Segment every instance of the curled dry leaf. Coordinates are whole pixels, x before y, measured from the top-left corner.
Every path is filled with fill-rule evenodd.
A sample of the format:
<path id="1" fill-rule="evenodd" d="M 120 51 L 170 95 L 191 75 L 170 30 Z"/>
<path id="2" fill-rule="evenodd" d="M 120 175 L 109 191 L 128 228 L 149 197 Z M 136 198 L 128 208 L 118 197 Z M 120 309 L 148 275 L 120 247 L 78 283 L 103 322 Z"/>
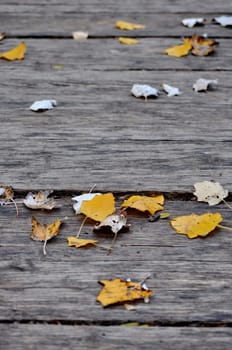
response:
<path id="1" fill-rule="evenodd" d="M 203 25 L 205 21 L 205 19 L 203 18 L 186 18 L 182 20 L 182 24 L 187 27 L 192 28 L 197 25 Z"/>
<path id="2" fill-rule="evenodd" d="M 11 202 L 15 205 L 15 207 L 17 215 L 18 215 L 18 208 L 16 203 L 13 197 L 14 197 L 14 192 L 12 187 L 10 186 L 0 185 L 0 205 L 3 205 L 8 203 Z"/>
<path id="3" fill-rule="evenodd" d="M 100 195 L 102 194 L 100 193 L 85 193 L 87 194 L 83 194 L 78 196 L 76 196 L 71 199 L 77 203 L 75 203 L 73 204 L 73 208 L 76 214 L 80 214 L 81 213 L 80 208 L 81 210 L 82 203 L 83 201 L 87 201 L 92 200 L 95 196 Z"/>
<path id="4" fill-rule="evenodd" d="M 214 230 L 217 226 L 223 219 L 220 213 L 204 213 L 206 214 L 199 215 L 193 214 L 184 216 L 180 216 L 172 219 L 170 223 L 171 223 L 171 225 L 177 233 L 187 235 L 189 239 L 195 238 L 199 236 L 204 237 Z"/>
<path id="5" fill-rule="evenodd" d="M 191 38 L 186 38 L 185 37 L 184 42 L 185 43 L 171 47 L 165 50 L 165 53 L 170 56 L 178 57 L 182 57 L 188 55 L 188 54 L 192 48 Z"/>
<path id="6" fill-rule="evenodd" d="M 87 201 L 83 200 L 80 210 L 80 212 L 85 215 L 89 218 L 99 222 L 102 222 L 107 216 L 112 214 L 115 210 L 115 202 L 114 197 L 112 193 L 108 193 L 104 194 L 101 194 L 96 196 L 92 199 Z"/>
<path id="7" fill-rule="evenodd" d="M 72 33 L 73 38 L 74 40 L 83 41 L 87 39 L 88 37 L 88 32 L 78 31 L 76 31 Z"/>
<path id="8" fill-rule="evenodd" d="M 199 35 L 194 34 L 191 39 L 192 49 L 192 54 L 199 56 L 206 56 L 214 52 L 216 45 L 218 45 L 218 42 L 213 39 L 209 39 L 202 36 L 197 36 Z"/>
<path id="9" fill-rule="evenodd" d="M 44 241 L 43 252 L 45 256 L 46 254 L 46 245 L 47 241 L 51 239 L 59 234 L 59 229 L 62 223 L 59 219 L 57 219 L 53 222 L 50 224 L 40 224 L 38 220 L 34 217 L 32 217 L 32 232 L 31 237 L 33 240 L 40 241 Z"/>
<path id="10" fill-rule="evenodd" d="M 52 109 L 57 106 L 57 101 L 55 100 L 40 100 L 35 102 L 30 106 L 30 110 L 34 111 L 35 112 L 43 112 Z"/>
<path id="11" fill-rule="evenodd" d="M 133 23 L 125 21 L 116 21 L 115 26 L 117 29 L 124 30 L 131 30 L 144 29 L 145 27 L 145 26 L 141 24 Z"/>
<path id="12" fill-rule="evenodd" d="M 213 21 L 215 23 L 219 24 L 224 27 L 231 26 L 232 26 L 232 16 L 222 16 L 218 17 L 213 18 L 212 22 Z"/>
<path id="13" fill-rule="evenodd" d="M 148 85 L 135 84 L 132 86 L 131 93 L 131 94 L 138 98 L 144 97 L 146 100 L 149 97 L 158 97 L 159 93 L 159 91 L 155 88 L 152 87 Z"/>
<path id="14" fill-rule="evenodd" d="M 193 87 L 194 91 L 199 92 L 206 91 L 213 86 L 218 84 L 218 81 L 216 80 L 209 80 L 201 78 L 197 80 L 193 85 Z"/>
<path id="15" fill-rule="evenodd" d="M 139 43 L 139 41 L 137 39 L 125 37 L 119 37 L 118 40 L 121 44 L 130 45 L 134 45 Z"/>
<path id="16" fill-rule="evenodd" d="M 131 281 L 124 281 L 119 278 L 112 280 L 100 280 L 99 282 L 103 287 L 98 296 L 96 300 L 101 303 L 103 307 L 107 307 L 107 306 L 118 303 L 123 303 L 136 300 L 143 299 L 147 302 L 152 295 L 152 291 L 146 288 L 146 290 L 140 283 L 136 283 Z"/>
<path id="17" fill-rule="evenodd" d="M 163 205 L 164 203 L 164 197 L 163 195 L 159 195 L 154 197 L 135 195 L 134 195 L 125 200 L 121 206 L 123 208 L 133 208 L 143 212 L 144 212 L 148 211 L 152 216 L 156 212 L 164 209 Z"/>
<path id="18" fill-rule="evenodd" d="M 171 86 L 167 84 L 163 83 L 162 85 L 161 83 L 161 88 L 166 92 L 168 97 L 177 96 L 183 93 L 179 90 L 179 88 Z"/>
<path id="19" fill-rule="evenodd" d="M 197 198 L 198 201 L 202 202 L 206 202 L 211 206 L 219 204 L 223 199 L 227 197 L 229 193 L 228 190 L 225 190 L 220 183 L 211 181 L 202 181 L 204 182 L 199 182 L 194 184 L 195 191 L 194 194 Z"/>
<path id="20" fill-rule="evenodd" d="M 87 239 L 89 240 L 83 239 L 81 239 L 74 236 L 68 236 L 67 238 L 68 242 L 68 246 L 71 247 L 79 248 L 91 246 L 97 246 L 95 245 L 99 242 L 97 240 L 93 240 Z"/>
<path id="21" fill-rule="evenodd" d="M 129 229 L 130 226 L 125 223 L 127 223 L 127 219 L 125 213 L 120 213 L 122 214 L 114 214 L 106 217 L 99 225 L 95 225 L 94 228 L 94 230 L 100 230 L 105 227 L 110 227 L 111 231 L 115 234 L 117 234 L 120 230 L 124 228 Z"/>
<path id="22" fill-rule="evenodd" d="M 11 61 L 18 60 L 22 60 L 24 57 L 26 50 L 26 44 L 23 42 L 21 42 L 18 46 L 8 51 L 2 52 L 4 53 L 0 53 L 0 59 L 3 59 Z"/>
<path id="23" fill-rule="evenodd" d="M 5 32 L 0 32 L 0 41 L 2 41 L 5 37 L 6 36 Z"/>
<path id="24" fill-rule="evenodd" d="M 46 190 L 44 191 L 40 191 L 36 193 L 29 192 L 23 202 L 25 206 L 31 209 L 42 209 L 51 210 L 57 207 L 55 202 L 53 198 L 48 198 L 48 196 L 54 191 L 50 190 Z"/>

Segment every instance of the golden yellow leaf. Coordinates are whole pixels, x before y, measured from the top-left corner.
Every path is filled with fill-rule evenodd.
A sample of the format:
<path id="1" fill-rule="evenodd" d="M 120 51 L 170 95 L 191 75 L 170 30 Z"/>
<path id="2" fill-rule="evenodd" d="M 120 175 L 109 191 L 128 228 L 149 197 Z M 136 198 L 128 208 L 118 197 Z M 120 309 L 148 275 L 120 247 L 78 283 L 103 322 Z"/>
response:
<path id="1" fill-rule="evenodd" d="M 96 240 L 92 240 L 88 239 L 88 240 L 78 238 L 74 236 L 68 236 L 67 238 L 68 242 L 68 246 L 70 247 L 75 246 L 73 247 L 78 248 L 90 246 L 97 246 L 95 245 L 99 242 Z"/>
<path id="2" fill-rule="evenodd" d="M 18 46 L 8 51 L 6 51 L 2 53 L 0 53 L 0 58 L 3 59 L 11 61 L 16 60 L 22 60 L 26 51 L 26 44 L 23 42 L 21 42 Z"/>
<path id="3" fill-rule="evenodd" d="M 134 45 L 139 43 L 139 41 L 133 38 L 123 37 L 119 37 L 118 40 L 121 44 L 130 45 Z"/>
<path id="4" fill-rule="evenodd" d="M 199 215 L 193 214 L 185 216 L 180 216 L 172 219 L 170 223 L 172 227 L 176 230 L 176 232 L 180 234 L 184 234 L 188 236 L 188 238 L 195 238 L 199 236 L 203 236 L 202 237 L 206 236 L 216 228 L 217 226 L 223 219 L 220 213 L 204 213 L 206 214 Z"/>
<path id="5" fill-rule="evenodd" d="M 123 281 L 119 278 L 112 280 L 104 280 L 98 281 L 103 287 L 98 296 L 96 300 L 100 302 L 104 308 L 105 307 L 117 303 L 122 303 L 135 300 L 142 299 L 146 301 L 151 297 L 152 291 L 148 289 L 143 288 L 141 284 L 129 281 Z"/>
<path id="6" fill-rule="evenodd" d="M 112 193 L 107 193 L 105 194 L 101 194 L 96 196 L 92 199 L 87 201 L 83 200 L 80 210 L 81 213 L 87 216 L 87 217 L 99 222 L 102 222 L 107 216 L 112 214 L 115 210 L 115 202 L 114 197 Z"/>
<path id="7" fill-rule="evenodd" d="M 32 233 L 31 238 L 34 240 L 42 241 L 49 240 L 59 234 L 59 229 L 61 225 L 61 221 L 58 219 L 56 219 L 53 223 L 44 225 L 39 223 L 39 221 L 34 217 L 32 217 Z"/>
<path id="8" fill-rule="evenodd" d="M 144 29 L 145 27 L 144 25 L 140 24 L 133 23 L 125 21 L 116 21 L 115 26 L 117 29 L 124 30 L 129 30 Z"/>
<path id="9" fill-rule="evenodd" d="M 143 212 L 148 211 L 152 216 L 156 212 L 165 208 L 162 206 L 164 202 L 164 197 L 163 195 L 159 195 L 154 197 L 142 196 L 138 195 L 134 195 L 125 200 L 121 206 L 122 207 L 128 207 L 136 209 Z"/>
<path id="10" fill-rule="evenodd" d="M 169 48 L 165 50 L 165 53 L 170 56 L 179 57 L 185 56 L 188 55 L 189 51 L 191 50 L 192 46 L 191 38 L 185 38 L 183 44 L 172 47 Z"/>
<path id="11" fill-rule="evenodd" d="M 215 39 L 210 39 L 194 34 L 191 39 L 192 50 L 192 54 L 199 56 L 206 56 L 213 52 L 215 48 L 215 46 L 219 43 L 214 40 Z"/>

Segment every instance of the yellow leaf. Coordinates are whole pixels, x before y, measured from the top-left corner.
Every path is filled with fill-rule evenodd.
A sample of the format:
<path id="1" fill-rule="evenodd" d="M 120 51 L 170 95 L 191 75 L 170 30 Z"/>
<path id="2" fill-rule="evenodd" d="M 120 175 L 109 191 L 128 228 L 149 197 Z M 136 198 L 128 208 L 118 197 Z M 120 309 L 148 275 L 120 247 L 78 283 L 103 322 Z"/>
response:
<path id="1" fill-rule="evenodd" d="M 46 241 L 51 239 L 59 234 L 59 229 L 61 225 L 61 221 L 58 219 L 56 219 L 53 223 L 44 225 L 40 224 L 38 220 L 34 217 L 32 217 L 32 233 L 31 237 L 33 240 L 42 241 Z"/>
<path id="2" fill-rule="evenodd" d="M 203 236 L 202 237 L 206 236 L 216 228 L 217 226 L 223 219 L 220 213 L 204 213 L 206 214 L 199 215 L 193 214 L 185 216 L 180 216 L 175 218 L 171 220 L 171 226 L 175 229 L 177 233 L 182 234 L 184 234 L 188 236 L 188 238 L 195 238 L 199 236 Z"/>
<path id="3" fill-rule="evenodd" d="M 119 37 L 118 40 L 121 44 L 130 45 L 134 45 L 139 43 L 139 41 L 135 39 L 126 37 Z"/>
<path id="4" fill-rule="evenodd" d="M 164 197 L 163 195 L 159 195 L 154 197 L 142 196 L 138 195 L 134 195 L 125 200 L 121 206 L 122 207 L 128 207 L 136 209 L 143 212 L 147 211 L 152 215 L 156 212 L 160 210 L 162 210 L 165 208 L 161 205 L 164 203 Z"/>
<path id="5" fill-rule="evenodd" d="M 148 289 L 144 289 L 141 284 L 129 281 L 123 281 L 119 278 L 112 280 L 104 280 L 98 281 L 103 287 L 98 296 L 96 300 L 100 302 L 104 308 L 112 304 L 126 302 L 141 299 L 148 300 L 152 294 L 152 291 Z"/>
<path id="6" fill-rule="evenodd" d="M 112 214 L 115 210 L 115 202 L 114 197 L 112 193 L 107 193 L 105 194 L 97 195 L 92 199 L 87 201 L 83 201 L 80 210 L 81 213 L 85 215 L 89 218 L 99 222 L 102 222 L 107 216 Z"/>
<path id="7" fill-rule="evenodd" d="M 172 47 L 165 50 L 165 53 L 170 56 L 179 57 L 186 56 L 189 52 L 191 50 L 192 46 L 191 38 L 185 38 L 183 44 Z"/>
<path id="8" fill-rule="evenodd" d="M 24 58 L 24 55 L 26 51 L 26 44 L 23 42 L 21 42 L 18 46 L 8 51 L 1 53 L 0 54 L 0 58 L 11 61 L 16 60 L 20 60 Z"/>
<path id="9" fill-rule="evenodd" d="M 118 29 L 123 30 L 129 30 L 144 29 L 145 27 L 144 25 L 140 24 L 133 23 L 125 21 L 118 21 L 115 23 L 115 27 Z"/>
<path id="10" fill-rule="evenodd" d="M 68 246 L 71 247 L 73 246 L 77 248 L 85 247 L 93 245 L 93 246 L 97 246 L 96 245 L 98 241 L 94 240 L 91 240 L 87 239 L 89 240 L 82 239 L 72 236 L 68 236 L 67 238 L 68 242 Z"/>

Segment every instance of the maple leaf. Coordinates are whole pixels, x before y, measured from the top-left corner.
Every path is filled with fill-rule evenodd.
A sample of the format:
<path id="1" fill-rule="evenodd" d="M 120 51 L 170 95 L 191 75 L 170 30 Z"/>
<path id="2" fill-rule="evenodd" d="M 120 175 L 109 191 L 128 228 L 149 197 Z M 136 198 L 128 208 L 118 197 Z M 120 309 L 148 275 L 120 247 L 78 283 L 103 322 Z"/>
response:
<path id="1" fill-rule="evenodd" d="M 34 217 L 32 217 L 32 232 L 31 237 L 33 240 L 40 241 L 44 241 L 43 250 L 44 255 L 46 255 L 46 245 L 47 241 L 51 239 L 59 234 L 59 229 L 62 223 L 61 222 L 59 219 L 57 219 L 53 222 L 50 224 L 46 224 L 44 225 L 40 224 L 38 220 Z"/>
<path id="2" fill-rule="evenodd" d="M 192 50 L 191 53 L 198 56 L 206 56 L 210 54 L 214 51 L 215 47 L 218 43 L 218 42 L 212 39 L 210 39 L 194 34 L 191 39 Z"/>
<path id="3" fill-rule="evenodd" d="M 112 214 L 115 210 L 115 202 L 114 197 L 112 193 L 107 193 L 105 194 L 101 194 L 96 196 L 92 199 L 87 201 L 85 199 L 82 203 L 80 210 L 81 213 L 85 215 L 89 218 L 99 222 L 102 222 L 107 216 Z"/>
<path id="4" fill-rule="evenodd" d="M 133 208 L 143 212 L 148 211 L 152 216 L 156 212 L 165 208 L 162 206 L 164 202 L 164 197 L 163 195 L 159 195 L 154 197 L 142 196 L 138 195 L 134 195 L 125 200 L 121 206 L 123 208 Z"/>
<path id="5" fill-rule="evenodd" d="M 80 208 L 81 210 L 82 203 L 83 201 L 87 201 L 92 200 L 95 196 L 100 195 L 102 194 L 100 193 L 85 193 L 87 194 L 83 194 L 78 196 L 72 197 L 72 200 L 77 202 L 73 204 L 73 208 L 76 213 L 76 214 L 80 214 L 81 213 Z"/>
<path id="6" fill-rule="evenodd" d="M 204 182 L 199 182 L 194 184 L 195 191 L 194 194 L 197 198 L 198 201 L 202 202 L 206 202 L 211 206 L 218 204 L 225 198 L 227 197 L 229 193 L 228 190 L 225 190 L 220 183 L 211 181 L 202 181 Z"/>
<path id="7" fill-rule="evenodd" d="M 67 238 L 68 242 L 68 246 L 70 247 L 74 246 L 76 248 L 80 248 L 90 246 L 97 246 L 95 245 L 99 242 L 97 240 L 93 240 L 87 239 L 89 240 L 83 239 L 82 239 L 72 236 L 68 236 Z"/>
<path id="8" fill-rule="evenodd" d="M 143 288 L 143 285 L 130 281 L 124 281 L 119 278 L 112 280 L 100 280 L 99 282 L 103 287 L 96 299 L 98 301 L 102 304 L 103 307 L 118 303 L 123 303 L 140 299 L 144 299 L 146 302 L 151 297 L 152 291 L 146 288 Z"/>
<path id="9" fill-rule="evenodd" d="M 223 219 L 220 213 L 204 213 L 206 214 L 199 215 L 193 214 L 184 216 L 180 216 L 172 219 L 170 223 L 177 233 L 187 235 L 189 239 L 195 238 L 199 236 L 204 237 L 214 230 Z"/>
<path id="10" fill-rule="evenodd" d="M 8 51 L 2 52 L 4 53 L 0 53 L 0 59 L 3 59 L 11 61 L 18 60 L 22 60 L 24 57 L 26 50 L 26 44 L 23 42 L 21 42 L 18 46 Z"/>
<path id="11" fill-rule="evenodd" d="M 165 50 L 165 53 L 170 56 L 179 57 L 185 56 L 188 55 L 188 54 L 192 48 L 192 45 L 191 38 L 185 38 L 184 41 L 184 43 L 176 46 L 171 47 Z"/>
<path id="12" fill-rule="evenodd" d="M 31 209 L 42 209 L 51 210 L 56 207 L 56 203 L 55 203 L 54 199 L 47 197 L 54 191 L 46 190 L 44 191 L 40 191 L 36 193 L 29 192 L 23 202 L 25 206 Z"/>
<path id="13" fill-rule="evenodd" d="M 141 24 L 133 23 L 125 21 L 116 21 L 115 26 L 117 29 L 124 30 L 131 30 L 144 29 L 145 27 L 145 26 Z"/>
<path id="14" fill-rule="evenodd" d="M 130 45 L 134 45 L 139 43 L 139 41 L 137 39 L 125 37 L 119 37 L 118 40 L 121 44 Z"/>

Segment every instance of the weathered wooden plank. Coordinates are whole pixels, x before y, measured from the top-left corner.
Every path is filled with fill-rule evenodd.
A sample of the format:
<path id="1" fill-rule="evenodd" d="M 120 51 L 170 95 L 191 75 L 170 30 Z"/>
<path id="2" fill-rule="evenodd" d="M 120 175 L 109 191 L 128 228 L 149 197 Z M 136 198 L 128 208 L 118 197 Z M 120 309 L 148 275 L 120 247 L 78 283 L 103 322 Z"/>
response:
<path id="1" fill-rule="evenodd" d="M 15 325 L 0 325 L 1 335 L 2 340 L 1 343 L 5 350 L 11 350 L 13 346 L 15 350 L 27 350 L 32 349 L 36 350 L 42 347 L 49 350 L 63 349 L 65 350 L 72 349 L 78 346 L 78 349 L 83 350 L 96 348 L 100 350 L 110 349 L 110 350 L 119 348 L 123 350 L 132 349 L 142 349 L 147 350 L 158 347 L 161 350 L 168 350 L 171 348 L 182 350 L 188 349 L 192 350 L 198 348 L 205 350 L 211 349 L 215 350 L 219 350 L 223 349 L 228 350 L 231 348 L 231 328 L 224 327 L 218 328 L 176 327 L 145 327 L 135 327 L 117 326 L 113 327 L 87 326 L 38 325 L 37 324 Z"/>
<path id="2" fill-rule="evenodd" d="M 231 302 L 231 268 L 230 233 L 220 230 L 205 239 L 188 240 L 185 236 L 175 234 L 166 220 L 150 223 L 145 216 L 129 215 L 128 220 L 132 225 L 130 232 L 119 235 L 117 242 L 112 254 L 108 255 L 101 249 L 76 250 L 67 246 L 66 237 L 77 232 L 82 219 L 75 216 L 71 207 L 71 199 L 64 198 L 59 201 L 64 205 L 61 209 L 52 213 L 32 212 L 19 205 L 20 214 L 17 218 L 13 207 L 1 207 L 1 241 L 0 245 L 1 257 L 0 320 L 44 320 L 49 321 L 56 320 L 84 322 L 125 322 L 130 321 L 155 323 L 160 322 L 185 322 L 222 323 L 231 322 L 232 317 Z M 141 281 L 149 272 L 152 276 L 147 285 L 155 292 L 150 304 L 137 304 L 137 310 L 130 312 L 119 306 L 104 310 L 95 300 L 100 290 L 97 280 L 119 277 Z M 41 222 L 49 222 L 56 217 L 64 218 L 64 224 L 60 235 L 47 245 L 47 256 L 42 256 L 42 243 L 29 240 L 31 227 L 30 218 L 33 213 Z M 193 202 L 166 202 L 165 208 L 172 216 L 205 212 L 209 209 L 206 204 Z M 92 233 L 92 226 L 89 222 L 83 231 L 82 237 L 97 237 L 102 244 L 110 244 L 112 237 L 107 234 Z M 222 205 L 211 210 L 221 212 L 224 218 L 225 225 L 230 225 L 231 210 Z"/>

